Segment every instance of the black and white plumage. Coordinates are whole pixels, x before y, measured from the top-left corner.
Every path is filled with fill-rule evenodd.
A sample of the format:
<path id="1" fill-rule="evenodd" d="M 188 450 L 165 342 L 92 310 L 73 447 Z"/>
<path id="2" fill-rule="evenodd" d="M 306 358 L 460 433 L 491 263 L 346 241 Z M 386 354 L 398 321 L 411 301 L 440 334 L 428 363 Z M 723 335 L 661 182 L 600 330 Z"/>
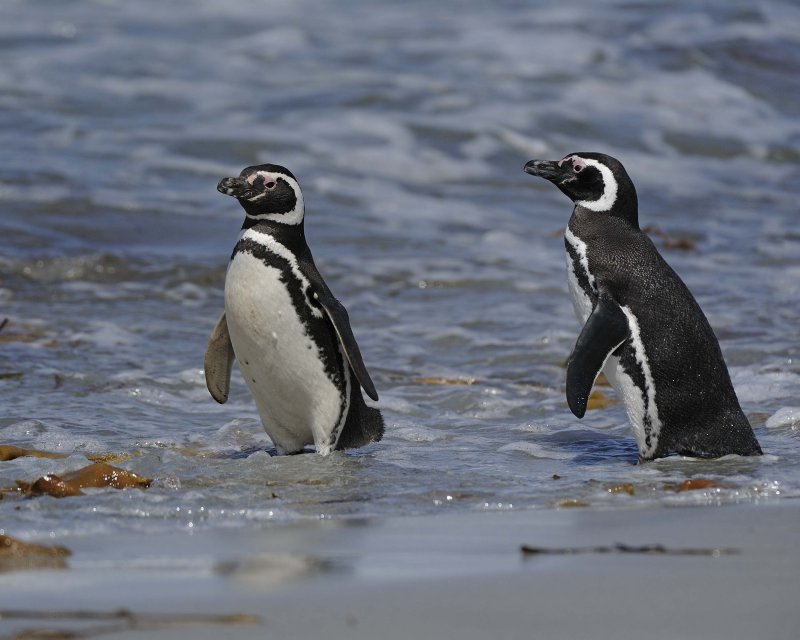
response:
<path id="1" fill-rule="evenodd" d="M 314 444 L 317 452 L 325 456 L 334 450 L 362 446 L 381 439 L 384 427 L 380 411 L 365 404 L 361 388 L 374 400 L 379 400 L 351 329 L 346 309 L 332 294 L 316 267 L 304 236 L 304 201 L 298 182 L 289 170 L 277 165 L 266 164 L 245 168 L 237 178 L 224 178 L 217 187 L 220 192 L 235 197 L 245 210 L 246 218 L 231 257 L 225 280 L 225 311 L 212 332 L 205 358 L 206 382 L 211 395 L 221 404 L 227 400 L 233 361 L 237 360 L 266 430 L 280 454 L 298 453 L 308 444 Z"/>
<path id="2" fill-rule="evenodd" d="M 584 416 L 590 391 L 601 369 L 623 400 L 637 440 L 641 460 L 648 460 L 674 453 L 699 457 L 719 457 L 727 454 L 758 455 L 762 452 L 750 425 L 740 407 L 716 337 L 694 297 L 638 225 L 638 198 L 633 184 L 620 161 L 600 153 L 572 153 L 558 161 L 533 160 L 524 165 L 527 173 L 548 179 L 576 204 L 565 232 L 569 290 L 575 311 L 583 327 L 567 365 L 567 398 L 570 409 L 579 419 Z"/>

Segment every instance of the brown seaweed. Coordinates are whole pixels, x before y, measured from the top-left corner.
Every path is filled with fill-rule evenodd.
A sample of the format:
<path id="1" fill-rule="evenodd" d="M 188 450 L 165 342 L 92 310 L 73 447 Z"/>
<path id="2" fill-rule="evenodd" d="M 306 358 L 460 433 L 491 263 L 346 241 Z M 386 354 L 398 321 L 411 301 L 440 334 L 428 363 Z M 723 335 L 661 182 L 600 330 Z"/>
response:
<path id="1" fill-rule="evenodd" d="M 71 553 L 67 548 L 60 546 L 51 546 L 25 542 L 0 533 L 0 572 L 37 569 L 62 569 L 67 567 L 66 559 Z"/>
<path id="2" fill-rule="evenodd" d="M 31 483 L 17 481 L 17 489 L 31 496 L 50 495 L 58 498 L 72 496 L 84 495 L 82 489 L 111 487 L 116 489 L 135 488 L 146 488 L 150 486 L 151 480 L 130 471 L 103 463 L 97 462 L 60 476 L 53 474 L 48 474 Z"/>
<path id="3" fill-rule="evenodd" d="M 604 409 L 619 402 L 618 399 L 609 397 L 599 390 L 593 390 L 590 394 L 587 403 L 587 410 L 593 410 Z"/>
<path id="4" fill-rule="evenodd" d="M 688 491 L 700 490 L 714 488 L 731 488 L 730 486 L 708 479 L 697 478 L 695 479 L 689 479 L 679 484 L 667 484 L 663 485 L 663 490 L 668 491 L 672 491 L 678 493 Z"/>
<path id="5" fill-rule="evenodd" d="M 21 457 L 52 458 L 52 459 L 65 458 L 69 455 L 58 453 L 41 451 L 33 449 L 27 449 L 11 445 L 0 445 L 0 461 L 9 461 Z"/>
<path id="6" fill-rule="evenodd" d="M 261 618 L 254 615 L 238 613 L 230 614 L 222 614 L 138 613 L 125 609 L 110 611 L 71 610 L 38 610 L 0 609 L 0 620 L 30 620 L 36 622 L 47 621 L 76 622 L 82 626 L 75 628 L 60 628 L 44 627 L 21 630 L 11 636 L 12 640 L 55 639 L 84 639 L 134 630 L 138 632 L 163 629 L 210 625 L 225 626 L 262 624 Z M 87 623 L 108 623 L 91 626 L 83 626 Z"/>
<path id="7" fill-rule="evenodd" d="M 676 556 L 703 556 L 718 557 L 722 555 L 730 555 L 739 553 L 739 549 L 714 547 L 702 548 L 670 548 L 660 544 L 640 545 L 627 545 L 620 542 L 610 546 L 578 547 L 538 547 L 526 545 L 522 545 L 520 549 L 523 556 L 528 557 L 540 555 L 567 555 L 590 554 L 634 554 Z"/>

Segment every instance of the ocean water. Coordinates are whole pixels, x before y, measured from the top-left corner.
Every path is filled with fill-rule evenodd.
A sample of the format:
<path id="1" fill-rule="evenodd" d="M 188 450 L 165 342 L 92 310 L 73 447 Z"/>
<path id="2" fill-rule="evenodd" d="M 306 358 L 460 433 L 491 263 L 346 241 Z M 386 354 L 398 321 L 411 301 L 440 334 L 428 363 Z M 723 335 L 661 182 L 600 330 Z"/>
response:
<path id="1" fill-rule="evenodd" d="M 131 454 L 119 465 L 153 479 L 149 490 L 90 490 L 81 498 L 0 499 L 0 529 L 24 538 L 216 530 L 320 519 L 577 507 L 597 508 L 775 502 L 800 496 L 800 233 L 797 228 L 800 181 L 800 7 L 793 1 L 630 2 L 314 2 L 81 2 L 7 0 L 0 7 L 0 238 L 0 317 L 10 320 L 0 332 L 0 442 L 68 454 L 63 460 L 25 458 L 0 463 L 0 486 L 79 468 L 91 453 Z M 655 241 L 698 298 L 719 337 L 737 392 L 767 455 L 757 459 L 690 460 L 677 457 L 637 466 L 634 439 L 619 402 L 574 419 L 564 402 L 564 363 L 580 330 L 567 297 L 562 234 L 571 204 L 550 185 L 522 173 L 524 162 L 583 150 L 608 152 L 623 161 L 638 188 L 642 225 L 652 225 Z M 201 365 L 207 337 L 221 310 L 225 266 L 243 218 L 239 207 L 214 189 L 219 179 L 261 161 L 286 165 L 298 176 L 306 197 L 306 233 L 322 274 L 346 307 L 378 392 L 387 427 L 383 442 L 331 456 L 270 457 L 269 442 L 237 371 L 229 403 L 217 406 L 205 389 Z M 717 486 L 679 493 L 668 489 L 690 478 L 712 480 Z"/>

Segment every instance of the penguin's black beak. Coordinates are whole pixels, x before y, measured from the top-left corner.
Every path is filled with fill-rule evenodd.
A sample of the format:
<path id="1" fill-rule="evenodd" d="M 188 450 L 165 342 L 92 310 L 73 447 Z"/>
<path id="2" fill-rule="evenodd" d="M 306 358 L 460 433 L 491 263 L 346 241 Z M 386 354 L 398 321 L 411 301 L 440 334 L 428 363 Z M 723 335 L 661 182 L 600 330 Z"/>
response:
<path id="1" fill-rule="evenodd" d="M 557 161 L 539 160 L 532 160 L 524 165 L 524 171 L 528 174 L 544 178 L 552 182 L 558 182 L 567 175 L 567 170 L 572 166 L 567 163 L 563 165 Z"/>
<path id="2" fill-rule="evenodd" d="M 217 186 L 217 189 L 220 193 L 234 197 L 238 199 L 253 197 L 254 193 L 253 186 L 247 182 L 248 181 L 241 177 L 226 177 L 221 180 Z"/>

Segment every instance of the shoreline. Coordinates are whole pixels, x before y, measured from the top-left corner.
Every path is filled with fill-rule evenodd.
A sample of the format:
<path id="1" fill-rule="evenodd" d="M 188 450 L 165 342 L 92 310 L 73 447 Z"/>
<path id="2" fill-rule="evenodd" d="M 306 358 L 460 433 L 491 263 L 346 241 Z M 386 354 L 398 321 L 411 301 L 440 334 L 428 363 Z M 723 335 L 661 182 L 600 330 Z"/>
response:
<path id="1" fill-rule="evenodd" d="M 23 629 L 89 629 L 103 622 L 37 619 L 36 612 L 80 611 L 111 612 L 124 609 L 144 617 L 138 626 L 116 628 L 114 637 L 219 637 L 219 633 L 241 637 L 309 638 L 323 632 L 327 638 L 565 638 L 683 638 L 793 638 L 800 625 L 796 594 L 800 563 L 794 540 L 800 518 L 800 500 L 786 500 L 769 504 L 627 509 L 574 509 L 468 513 L 309 522 L 273 526 L 159 534 L 73 537 L 55 541 L 72 549 L 68 570 L 0 573 L 4 610 L 31 611 L 31 619 L 0 619 L 1 635 L 11 637 Z M 613 552 L 616 544 L 664 548 L 664 552 Z M 521 553 L 523 544 L 546 550 L 533 556 Z M 209 615 L 235 616 L 225 624 L 202 617 Z M 147 615 L 167 616 L 149 627 Z"/>

